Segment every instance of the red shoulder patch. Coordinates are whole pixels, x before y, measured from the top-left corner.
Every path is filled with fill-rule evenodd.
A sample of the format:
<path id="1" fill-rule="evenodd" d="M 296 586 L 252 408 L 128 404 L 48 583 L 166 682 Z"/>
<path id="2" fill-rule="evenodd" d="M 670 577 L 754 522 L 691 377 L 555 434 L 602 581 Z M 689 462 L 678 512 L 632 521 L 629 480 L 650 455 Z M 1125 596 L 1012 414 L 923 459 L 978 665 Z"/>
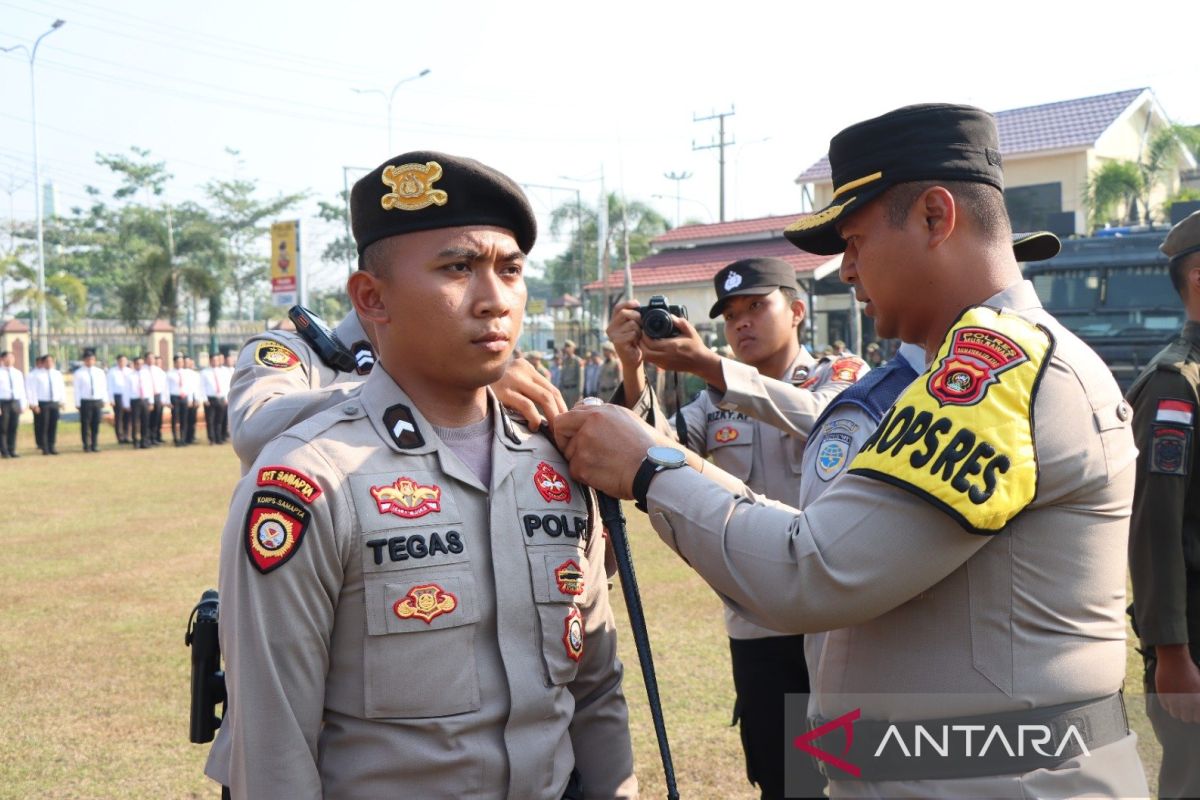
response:
<path id="1" fill-rule="evenodd" d="M 259 469 L 257 481 L 259 486 L 273 486 L 285 489 L 293 494 L 306 503 L 311 503 L 322 495 L 322 491 L 313 479 L 300 472 L 284 466 L 269 466 Z"/>
<path id="2" fill-rule="evenodd" d="M 251 564 L 262 574 L 266 574 L 281 566 L 293 557 L 300 547 L 311 519 L 311 511 L 277 492 L 255 492 L 245 521 L 244 540 L 245 548 Z"/>
<path id="3" fill-rule="evenodd" d="M 849 356 L 838 359 L 831 364 L 831 371 L 835 380 L 843 382 L 856 382 L 860 371 L 865 362 L 856 357 Z"/>

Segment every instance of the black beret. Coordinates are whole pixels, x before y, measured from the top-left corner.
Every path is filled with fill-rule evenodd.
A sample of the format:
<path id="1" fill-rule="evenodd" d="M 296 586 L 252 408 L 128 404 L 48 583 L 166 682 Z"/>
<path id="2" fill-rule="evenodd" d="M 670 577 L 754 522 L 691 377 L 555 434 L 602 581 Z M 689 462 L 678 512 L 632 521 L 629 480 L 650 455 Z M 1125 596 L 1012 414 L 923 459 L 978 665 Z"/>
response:
<path id="1" fill-rule="evenodd" d="M 797 284 L 795 267 L 779 258 L 750 258 L 733 262 L 717 272 L 713 279 L 718 301 L 710 309 L 710 318 L 716 318 L 721 312 L 727 298 L 734 296 L 758 294 L 763 295 L 768 294 L 782 287 L 796 288 Z"/>
<path id="2" fill-rule="evenodd" d="M 360 255 L 371 244 L 383 238 L 421 231 L 471 225 L 501 227 L 511 231 L 523 253 L 530 252 L 536 239 L 536 222 L 527 198 L 519 185 L 507 176 L 475 160 L 432 151 L 412 151 L 392 158 L 356 182 L 352 190 L 350 202 L 353 235 Z"/>
<path id="3" fill-rule="evenodd" d="M 829 154 L 834 190 L 832 201 L 826 208 L 798 220 L 785 230 L 785 236 L 800 249 L 819 254 L 831 255 L 845 251 L 845 244 L 833 227 L 840 217 L 860 208 L 893 185 L 907 182 L 933 180 L 978 182 L 991 185 L 1002 191 L 1004 187 L 998 134 L 994 118 L 990 113 L 971 106 L 943 104 L 923 104 L 904 107 L 844 129 L 831 140 Z"/>

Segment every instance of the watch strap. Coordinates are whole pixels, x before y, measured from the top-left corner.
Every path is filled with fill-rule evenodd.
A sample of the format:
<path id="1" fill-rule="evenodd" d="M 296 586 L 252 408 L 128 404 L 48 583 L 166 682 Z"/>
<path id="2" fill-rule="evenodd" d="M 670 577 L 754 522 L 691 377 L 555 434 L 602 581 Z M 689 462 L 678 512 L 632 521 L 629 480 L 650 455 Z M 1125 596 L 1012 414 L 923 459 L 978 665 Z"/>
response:
<path id="1" fill-rule="evenodd" d="M 647 494 L 653 479 L 657 474 L 666 468 L 648 458 L 645 458 L 634 477 L 632 489 L 636 508 L 644 513 L 648 513 L 647 502 Z"/>

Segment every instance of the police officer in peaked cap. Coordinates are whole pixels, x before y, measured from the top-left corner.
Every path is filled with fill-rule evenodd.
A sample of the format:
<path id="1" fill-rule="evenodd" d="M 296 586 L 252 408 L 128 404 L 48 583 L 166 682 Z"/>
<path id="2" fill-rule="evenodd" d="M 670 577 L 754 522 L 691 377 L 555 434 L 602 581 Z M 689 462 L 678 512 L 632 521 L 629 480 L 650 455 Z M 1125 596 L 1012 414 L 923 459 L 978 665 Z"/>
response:
<path id="1" fill-rule="evenodd" d="M 906 107 L 846 128 L 830 142 L 835 192 L 830 206 L 797 221 L 785 234 L 797 247 L 820 254 L 843 253 L 839 276 L 853 287 L 881 336 L 923 345 L 929 359 L 924 372 L 899 395 L 872 436 L 829 488 L 803 511 L 763 499 L 734 477 L 674 447 L 629 413 L 612 407 L 581 408 L 559 418 L 555 430 L 576 478 L 647 507 L 652 527 L 740 614 L 778 631 L 828 632 L 814 682 L 815 709 L 807 722 L 792 715 L 788 741 L 807 745 L 827 775 L 832 797 L 1147 796 L 1145 777 L 1123 709 L 1125 556 L 1136 466 L 1129 407 L 1101 359 L 1046 311 L 1020 273 L 1003 198 L 1002 160 L 993 116 L 969 106 L 929 104 Z M 1010 740 L 1018 731 L 1044 730 L 1050 747 L 992 747 L 984 758 L 960 733 L 974 723 Z M 917 731 L 947 732 L 947 756 L 912 756 Z M 908 755 L 885 735 L 908 742 Z"/>

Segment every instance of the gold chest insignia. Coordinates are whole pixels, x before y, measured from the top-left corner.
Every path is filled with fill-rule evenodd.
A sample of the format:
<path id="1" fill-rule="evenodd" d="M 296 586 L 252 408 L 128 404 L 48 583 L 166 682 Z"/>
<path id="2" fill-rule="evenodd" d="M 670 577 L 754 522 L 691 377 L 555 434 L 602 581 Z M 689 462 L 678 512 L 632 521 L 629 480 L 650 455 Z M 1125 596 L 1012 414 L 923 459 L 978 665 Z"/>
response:
<path id="1" fill-rule="evenodd" d="M 436 584 L 414 586 L 407 595 L 394 603 L 393 610 L 400 619 L 418 618 L 428 624 L 436 617 L 452 612 L 458 605 L 456 597 Z"/>
<path id="2" fill-rule="evenodd" d="M 398 209 L 405 211 L 413 211 L 422 209 L 432 205 L 444 206 L 449 198 L 447 192 L 433 188 L 433 184 L 443 176 L 442 166 L 433 160 L 423 165 L 414 163 L 387 166 L 382 173 L 382 182 L 393 190 L 381 197 L 381 207 L 386 210 Z"/>

